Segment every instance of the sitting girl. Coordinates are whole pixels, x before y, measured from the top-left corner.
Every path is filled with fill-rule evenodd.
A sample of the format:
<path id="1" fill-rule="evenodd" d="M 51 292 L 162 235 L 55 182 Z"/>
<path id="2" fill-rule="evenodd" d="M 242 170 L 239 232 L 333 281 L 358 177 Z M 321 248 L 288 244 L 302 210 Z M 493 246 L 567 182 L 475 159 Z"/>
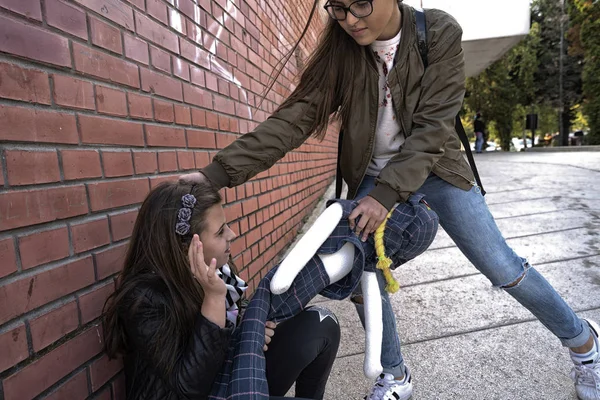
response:
<path id="1" fill-rule="evenodd" d="M 225 360 L 229 341 L 238 319 L 237 304 L 247 286 L 228 264 L 231 241 L 237 236 L 227 225 L 219 193 L 209 184 L 163 183 L 151 191 L 140 208 L 116 291 L 106 301 L 104 319 L 106 351 L 111 359 L 120 356 L 124 358 L 127 399 L 207 399 L 215 379 Z M 267 380 L 271 396 L 283 396 L 296 382 L 296 396 L 322 400 L 326 383 L 338 349 L 340 332 L 336 317 L 329 313 L 332 318 L 323 318 L 325 310 L 313 307 L 278 325 L 268 322 L 265 331 L 265 352 Z"/>

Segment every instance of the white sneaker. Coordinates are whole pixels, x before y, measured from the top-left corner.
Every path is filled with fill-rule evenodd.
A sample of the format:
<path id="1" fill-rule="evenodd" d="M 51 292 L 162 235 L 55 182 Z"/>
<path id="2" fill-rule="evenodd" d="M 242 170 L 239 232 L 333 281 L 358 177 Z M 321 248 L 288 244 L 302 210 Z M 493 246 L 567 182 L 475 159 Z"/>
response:
<path id="1" fill-rule="evenodd" d="M 405 367 L 405 377 L 401 380 L 395 380 L 393 374 L 382 373 L 378 378 L 370 394 L 364 397 L 364 400 L 407 400 L 411 398 L 413 391 L 412 379 L 408 367 Z"/>
<path id="2" fill-rule="evenodd" d="M 597 354 L 595 359 L 587 363 L 574 366 L 571 372 L 571 377 L 575 383 L 577 395 L 580 400 L 600 400 L 600 351 Z M 586 320 L 594 337 L 598 349 L 600 350 L 600 327 L 598 324 L 590 320 Z"/>

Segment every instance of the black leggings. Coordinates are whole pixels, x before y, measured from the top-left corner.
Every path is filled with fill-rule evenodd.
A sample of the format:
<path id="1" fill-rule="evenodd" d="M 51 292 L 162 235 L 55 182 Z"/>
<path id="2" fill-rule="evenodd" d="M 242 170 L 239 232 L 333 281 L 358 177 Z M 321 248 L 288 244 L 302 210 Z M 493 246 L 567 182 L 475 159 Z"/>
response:
<path id="1" fill-rule="evenodd" d="M 333 363 L 336 357 L 340 339 L 340 328 L 335 315 L 328 310 L 317 306 L 308 308 L 293 318 L 279 324 L 265 354 L 266 362 L 266 373 L 271 399 L 278 398 L 275 396 L 284 396 L 296 381 L 295 395 L 300 398 L 322 400 L 324 395 L 325 388 Z"/>

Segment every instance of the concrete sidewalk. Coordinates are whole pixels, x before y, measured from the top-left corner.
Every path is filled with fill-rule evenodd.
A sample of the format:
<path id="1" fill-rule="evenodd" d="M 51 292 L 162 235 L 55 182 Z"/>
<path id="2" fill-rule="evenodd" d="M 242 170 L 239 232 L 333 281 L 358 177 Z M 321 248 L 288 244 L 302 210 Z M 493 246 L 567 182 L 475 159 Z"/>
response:
<path id="1" fill-rule="evenodd" d="M 569 373 L 572 365 L 567 352 L 553 336 L 525 309 L 501 290 L 492 289 L 488 281 L 474 269 L 444 232 L 440 231 L 432 247 L 423 255 L 394 271 L 402 289 L 392 297 L 397 316 L 405 360 L 412 370 L 415 389 L 414 399 L 520 399 L 542 400 L 577 399 Z M 499 153 L 478 154 L 476 159 L 487 194 L 487 202 L 509 244 L 536 267 L 579 314 L 600 321 L 600 153 Z M 362 399 L 373 383 L 363 376 L 364 334 L 357 316 L 349 301 L 328 301 L 322 298 L 316 300 L 337 313 L 342 327 L 342 342 L 328 385 L 325 399 Z"/>

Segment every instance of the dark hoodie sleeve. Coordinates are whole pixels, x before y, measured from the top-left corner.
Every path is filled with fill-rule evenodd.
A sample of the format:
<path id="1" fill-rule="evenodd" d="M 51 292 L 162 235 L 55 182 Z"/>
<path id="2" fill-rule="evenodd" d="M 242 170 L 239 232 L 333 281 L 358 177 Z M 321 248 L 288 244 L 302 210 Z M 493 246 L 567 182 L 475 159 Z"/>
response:
<path id="1" fill-rule="evenodd" d="M 149 362 L 154 370 L 179 396 L 192 399 L 203 399 L 207 398 L 214 380 L 225 359 L 234 324 L 228 321 L 225 328 L 221 328 L 198 313 L 191 336 L 184 341 L 186 345 L 176 363 L 174 370 L 170 374 L 159 365 L 151 349 L 155 348 L 156 333 L 167 318 L 168 310 L 165 297 L 160 293 L 146 291 L 139 300 L 139 304 L 127 319 L 126 324 L 127 334 L 133 348 L 138 354 Z"/>

